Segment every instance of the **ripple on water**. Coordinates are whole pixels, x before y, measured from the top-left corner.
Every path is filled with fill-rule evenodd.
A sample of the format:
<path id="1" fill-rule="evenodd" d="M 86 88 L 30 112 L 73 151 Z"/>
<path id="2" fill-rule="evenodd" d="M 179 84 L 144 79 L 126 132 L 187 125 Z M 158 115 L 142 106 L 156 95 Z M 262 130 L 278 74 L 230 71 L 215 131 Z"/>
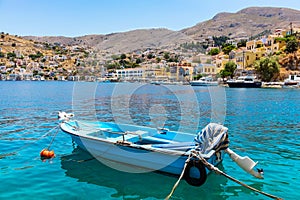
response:
<path id="1" fill-rule="evenodd" d="M 56 137 L 52 147 L 57 155 L 54 159 L 42 162 L 39 157 L 39 151 L 48 146 L 54 134 L 45 134 L 57 125 L 56 111 L 61 110 L 71 111 L 72 105 L 73 82 L 1 82 L 0 92 L 5 95 L 1 96 L 0 109 L 1 113 L 0 120 L 0 180 L 2 184 L 0 188 L 0 199 L 100 199 L 164 199 L 178 179 L 156 173 L 140 174 L 130 174 L 113 170 L 94 159 L 89 160 L 87 155 L 73 144 L 69 136 L 61 132 Z M 230 147 L 241 155 L 248 155 L 255 160 L 259 161 L 259 166 L 265 169 L 265 180 L 258 180 L 250 177 L 226 156 L 224 162 L 219 167 L 227 173 L 256 188 L 286 199 L 300 199 L 299 169 L 300 150 L 298 141 L 300 129 L 300 95 L 299 90 L 266 90 L 260 89 L 242 90 L 226 88 L 227 112 L 225 124 L 229 129 Z M 199 112 L 200 117 L 198 131 L 211 120 L 211 100 L 207 89 L 197 88 L 191 92 L 190 87 L 176 86 L 169 90 L 152 86 L 148 93 L 146 88 L 140 89 L 132 96 L 125 94 L 120 98 L 115 95 L 115 99 L 125 100 L 133 105 L 129 114 L 133 119 L 134 123 L 155 126 L 156 121 L 150 119 L 167 117 L 166 126 L 173 130 L 179 128 L 179 124 L 187 130 L 192 132 L 196 132 L 192 126 L 199 117 L 195 111 Z M 236 184 L 219 175 L 213 173 L 209 175 L 206 184 L 199 188 L 192 187 L 183 181 L 179 184 L 172 199 L 262 199 L 266 198 Z M 118 107 L 113 114 L 111 96 L 115 84 L 102 84 L 97 91 L 95 102 L 96 113 L 99 120 L 111 121 L 118 117 L 125 121 L 123 113 L 129 110 L 124 107 Z M 90 112 L 83 107 L 78 114 L 78 118 L 91 119 Z M 152 112 L 154 108 L 163 107 L 166 112 Z M 183 121 L 180 116 L 183 108 L 187 117 Z M 191 101 L 195 92 L 198 102 Z"/>

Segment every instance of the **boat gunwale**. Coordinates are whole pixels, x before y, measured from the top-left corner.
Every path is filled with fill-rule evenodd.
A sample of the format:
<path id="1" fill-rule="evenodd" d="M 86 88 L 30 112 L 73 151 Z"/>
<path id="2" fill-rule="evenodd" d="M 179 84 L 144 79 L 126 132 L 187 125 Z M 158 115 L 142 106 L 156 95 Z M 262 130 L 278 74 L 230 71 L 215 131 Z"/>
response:
<path id="1" fill-rule="evenodd" d="M 79 131 L 74 130 L 75 133 L 67 131 L 61 127 L 61 124 L 66 124 L 66 122 L 61 122 L 60 125 L 61 130 L 66 133 L 72 135 L 70 136 L 75 136 L 79 138 L 80 139 L 81 137 L 85 139 L 92 140 L 96 140 L 101 142 L 106 143 L 113 145 L 116 145 L 138 149 L 146 150 L 150 152 L 163 153 L 169 155 L 179 156 L 183 156 L 188 157 L 190 154 L 190 150 L 186 151 L 180 151 L 172 149 L 163 148 L 153 147 L 149 144 L 143 145 L 136 144 L 129 142 L 131 143 L 124 142 L 123 144 L 123 141 L 117 142 L 119 141 L 111 141 L 106 139 L 88 135 L 80 134 Z M 215 151 L 213 150 L 212 150 L 207 154 L 201 154 L 202 157 L 206 159 L 207 159 L 214 155 Z M 181 133 L 191 135 L 193 134 L 190 134 L 182 132 L 175 132 L 177 133 Z M 68 124 L 69 126 L 71 125 L 69 124 Z"/>

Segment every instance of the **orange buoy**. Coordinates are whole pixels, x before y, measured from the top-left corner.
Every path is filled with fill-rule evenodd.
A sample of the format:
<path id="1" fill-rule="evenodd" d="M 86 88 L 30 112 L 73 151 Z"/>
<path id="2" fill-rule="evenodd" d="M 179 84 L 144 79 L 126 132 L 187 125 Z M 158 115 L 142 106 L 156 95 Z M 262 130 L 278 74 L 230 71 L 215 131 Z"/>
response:
<path id="1" fill-rule="evenodd" d="M 51 151 L 47 149 L 43 149 L 40 153 L 41 158 L 50 159 L 48 158 L 53 158 L 55 155 L 53 150 L 51 150 Z"/>

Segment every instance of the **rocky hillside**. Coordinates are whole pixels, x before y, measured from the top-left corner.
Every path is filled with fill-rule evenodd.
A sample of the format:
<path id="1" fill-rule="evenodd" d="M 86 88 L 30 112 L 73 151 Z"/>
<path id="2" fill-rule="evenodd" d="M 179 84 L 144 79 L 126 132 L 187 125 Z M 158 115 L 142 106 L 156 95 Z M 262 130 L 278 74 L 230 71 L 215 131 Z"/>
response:
<path id="1" fill-rule="evenodd" d="M 273 30 L 277 28 L 289 28 L 291 21 L 295 25 L 300 26 L 300 11 L 291 9 L 283 8 L 257 7 L 251 7 L 242 10 L 236 13 L 220 13 L 218 14 L 208 21 L 202 22 L 190 28 L 185 29 L 181 31 L 183 33 L 195 39 L 205 38 L 208 36 L 228 36 L 234 38 L 249 37 L 263 32 L 267 30 Z"/>
<path id="2" fill-rule="evenodd" d="M 89 49 L 68 47 L 57 45 L 44 43 L 40 43 L 35 41 L 28 40 L 21 37 L 2 33 L 0 35 L 0 77 L 2 73 L 6 75 L 13 74 L 32 74 L 32 76 L 39 75 L 44 77 L 49 80 L 53 80 L 59 76 L 64 76 L 75 75 L 82 72 L 89 74 L 85 70 L 89 70 L 89 68 L 85 69 L 85 60 L 89 54 Z"/>
<path id="3" fill-rule="evenodd" d="M 89 35 L 78 37 L 70 38 L 72 37 L 64 37 L 60 36 L 56 37 L 49 37 L 25 36 L 24 38 L 41 42 L 56 43 L 54 42 L 60 43 L 66 45 L 73 45 L 88 46 L 92 47 L 97 50 L 103 50 L 115 53 L 122 52 L 131 52 L 137 50 L 150 48 L 153 49 L 159 48 L 164 49 L 174 48 L 180 44 L 187 42 L 191 42 L 193 39 L 189 36 L 183 33 L 166 29 L 158 28 L 160 29 L 142 29 L 125 32 L 115 33 L 104 35 Z"/>
<path id="4" fill-rule="evenodd" d="M 79 37 L 40 37 L 28 36 L 24 38 L 51 43 L 58 42 L 63 44 L 78 45 L 86 45 L 96 49 L 109 51 L 113 53 L 128 52 L 140 49 L 152 48 L 172 49 L 181 44 L 187 42 L 200 41 L 210 36 L 230 36 L 231 38 L 248 37 L 258 34 L 262 32 L 279 28 L 289 28 L 290 22 L 292 22 L 294 26 L 300 26 L 300 11 L 291 9 L 283 8 L 257 7 L 250 7 L 242 10 L 236 13 L 219 13 L 211 19 L 200 23 L 190 28 L 184 29 L 180 31 L 173 31 L 166 29 L 150 29 L 136 30 L 125 32 L 115 33 L 104 35 L 90 35 Z"/>

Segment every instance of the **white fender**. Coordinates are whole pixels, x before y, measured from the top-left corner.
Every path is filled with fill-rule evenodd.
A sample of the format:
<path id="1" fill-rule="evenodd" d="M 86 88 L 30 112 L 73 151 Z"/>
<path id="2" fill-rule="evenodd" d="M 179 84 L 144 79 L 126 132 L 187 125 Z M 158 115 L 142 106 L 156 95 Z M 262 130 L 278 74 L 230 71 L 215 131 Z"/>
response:
<path id="1" fill-rule="evenodd" d="M 68 113 L 59 111 L 58 114 L 58 119 L 61 121 L 69 121 L 70 119 L 70 118 L 74 117 L 74 114 L 72 113 Z"/>
<path id="2" fill-rule="evenodd" d="M 259 172 L 254 170 L 253 168 L 257 165 L 258 162 L 254 162 L 252 159 L 247 156 L 242 157 L 237 154 L 230 149 L 228 147 L 225 151 L 231 158 L 231 159 L 239 165 L 243 170 L 257 178 L 263 179 L 263 172 Z"/>

